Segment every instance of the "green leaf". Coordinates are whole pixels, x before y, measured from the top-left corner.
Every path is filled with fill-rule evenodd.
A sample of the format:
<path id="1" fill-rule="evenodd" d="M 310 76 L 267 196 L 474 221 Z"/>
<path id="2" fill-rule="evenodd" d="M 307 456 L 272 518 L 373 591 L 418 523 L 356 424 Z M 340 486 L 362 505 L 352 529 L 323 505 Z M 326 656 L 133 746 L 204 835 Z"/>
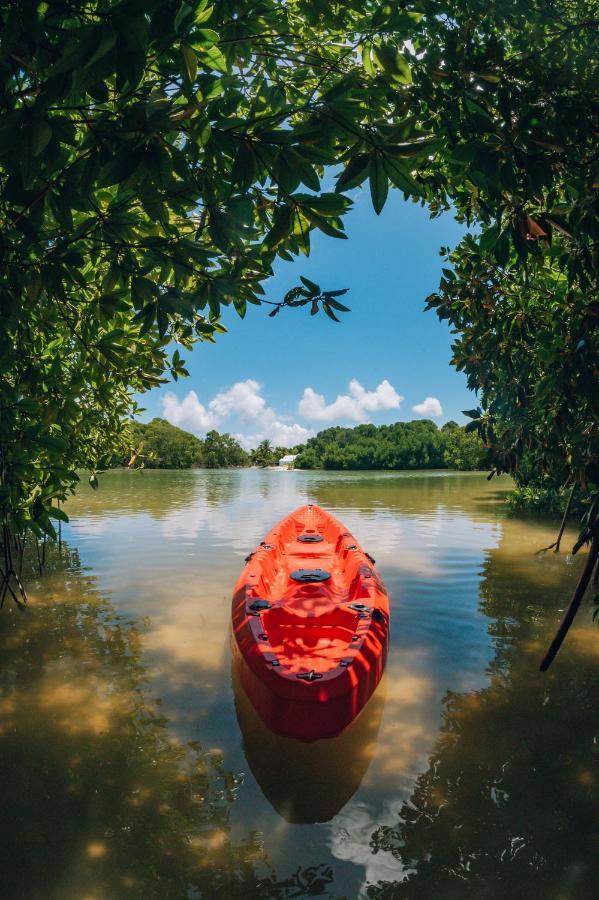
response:
<path id="1" fill-rule="evenodd" d="M 323 295 L 327 297 L 326 303 L 335 309 L 342 312 L 350 312 L 350 309 L 344 305 L 332 298 L 331 299 L 330 293 L 325 293 L 327 294 Z"/>
<path id="2" fill-rule="evenodd" d="M 340 321 L 336 316 L 330 306 L 328 302 L 324 301 L 322 305 L 324 311 L 327 316 L 335 322 L 339 323 Z"/>
<path id="3" fill-rule="evenodd" d="M 402 52 L 398 50 L 395 46 L 388 44 L 374 45 L 373 46 L 374 56 L 387 77 L 392 81 L 407 85 L 412 83 L 412 77 L 410 68 Z"/>
<path id="4" fill-rule="evenodd" d="M 245 298 L 239 296 L 235 296 L 233 302 L 234 307 L 240 318 L 244 318 L 246 314 L 247 308 L 247 303 Z"/>
<path id="5" fill-rule="evenodd" d="M 429 156 L 432 152 L 440 147 L 441 143 L 437 137 L 432 136 L 426 139 L 417 141 L 398 144 L 388 144 L 384 146 L 385 154 L 393 157 L 406 158 Z"/>
<path id="6" fill-rule="evenodd" d="M 31 139 L 31 152 L 33 157 L 37 157 L 45 149 L 52 137 L 52 128 L 48 122 L 44 119 L 40 119 L 35 121 L 32 132 Z"/>
<path id="7" fill-rule="evenodd" d="M 403 54 L 399 54 L 396 61 L 398 71 L 396 76 L 396 80 L 403 84 L 408 85 L 412 83 L 412 75 L 410 67 Z"/>
<path id="8" fill-rule="evenodd" d="M 48 510 L 48 514 L 49 516 L 62 522 L 69 523 L 69 518 L 63 510 L 58 507 L 51 506 Z"/>
<path id="9" fill-rule="evenodd" d="M 572 229 L 567 221 L 563 216 L 552 211 L 544 214 L 545 219 L 567 237 L 574 240 L 575 236 Z"/>
<path id="10" fill-rule="evenodd" d="M 269 249 L 275 249 L 289 234 L 291 230 L 293 218 L 293 210 L 288 206 L 282 206 L 277 208 L 273 220 L 273 226 L 266 236 L 265 243 Z"/>
<path id="11" fill-rule="evenodd" d="M 323 296 L 328 298 L 341 296 L 345 294 L 349 291 L 349 287 L 345 289 L 340 289 L 328 291 L 323 291 Z"/>
<path id="12" fill-rule="evenodd" d="M 187 20 L 191 20 L 194 11 L 192 6 L 187 3 L 182 3 L 174 19 L 174 28 L 176 33 L 180 33 Z"/>
<path id="13" fill-rule="evenodd" d="M 198 62 L 196 52 L 188 45 L 182 44 L 180 49 L 184 67 L 184 73 L 189 83 L 193 85 L 197 72 Z"/>
<path id="14" fill-rule="evenodd" d="M 390 179 L 394 185 L 402 190 L 408 195 L 419 197 L 424 197 L 425 193 L 423 186 L 412 177 L 410 173 L 405 170 L 404 165 L 406 164 L 397 159 L 385 158 L 383 162 L 386 171 Z"/>
<path id="15" fill-rule="evenodd" d="M 108 24 L 102 27 L 100 40 L 95 51 L 86 62 L 85 68 L 91 68 L 95 63 L 109 52 L 114 46 L 117 40 L 118 34 L 114 28 Z"/>
<path id="16" fill-rule="evenodd" d="M 208 21 L 212 14 L 214 6 L 206 6 L 206 0 L 204 0 L 197 6 L 195 14 L 194 19 L 196 25 L 200 25 Z"/>
<path id="17" fill-rule="evenodd" d="M 310 296 L 315 296 L 320 295 L 321 291 L 320 286 L 306 277 L 300 275 L 300 280 L 310 292 Z"/>
<path id="18" fill-rule="evenodd" d="M 347 239 L 347 235 L 338 228 L 331 224 L 331 222 L 321 215 L 308 208 L 303 208 L 303 212 L 309 222 L 329 236 L 341 239 Z"/>
<path id="19" fill-rule="evenodd" d="M 361 153 L 351 158 L 345 169 L 340 175 L 337 180 L 336 191 L 347 190 L 358 186 L 367 178 L 370 159 L 367 153 Z"/>
<path id="20" fill-rule="evenodd" d="M 247 188 L 253 182 L 256 172 L 256 157 L 250 145 L 247 141 L 241 141 L 236 155 L 232 171 L 232 182 L 242 188 Z"/>
<path id="21" fill-rule="evenodd" d="M 388 179 L 382 159 L 378 155 L 371 158 L 369 164 L 369 179 L 371 196 L 374 209 L 378 216 L 383 209 L 388 193 Z"/>
<path id="22" fill-rule="evenodd" d="M 198 53 L 199 63 L 206 68 L 215 70 L 220 72 L 226 74 L 228 70 L 225 58 L 219 48 L 215 46 L 207 48 L 202 48 Z"/>
<path id="23" fill-rule="evenodd" d="M 128 148 L 122 150 L 111 160 L 102 167 L 98 176 L 98 182 L 99 186 L 105 187 L 121 183 L 131 176 L 137 169 L 141 161 L 141 155 L 139 151 L 132 151 Z"/>

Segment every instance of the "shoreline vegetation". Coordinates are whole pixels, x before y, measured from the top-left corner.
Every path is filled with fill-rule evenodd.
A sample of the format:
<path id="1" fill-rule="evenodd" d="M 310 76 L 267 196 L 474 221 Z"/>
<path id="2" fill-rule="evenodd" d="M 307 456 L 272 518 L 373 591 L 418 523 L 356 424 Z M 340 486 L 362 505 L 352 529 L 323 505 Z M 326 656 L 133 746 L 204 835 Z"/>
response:
<path id="1" fill-rule="evenodd" d="M 460 471 L 483 470 L 490 468 L 485 463 L 485 448 L 477 435 L 451 421 L 440 427 L 428 419 L 378 426 L 367 424 L 351 428 L 333 427 L 322 431 L 302 445 L 290 448 L 273 446 L 266 440 L 247 452 L 233 436 L 211 431 L 202 439 L 158 417 L 147 423 L 133 422 L 129 424 L 132 453 L 114 458 L 113 466 L 138 466 L 155 469 L 217 468 L 258 466 L 263 468 L 276 466 L 287 453 L 295 456 L 293 467 L 299 469 L 356 470 L 452 469 Z"/>
<path id="2" fill-rule="evenodd" d="M 302 470 L 355 471 L 396 471 L 423 470 L 488 471 L 492 469 L 485 446 L 476 432 L 451 420 L 440 427 L 430 420 L 417 420 L 381 425 L 364 424 L 353 427 L 331 427 L 320 432 L 304 444 L 293 447 L 278 447 L 265 440 L 247 452 L 231 434 L 211 431 L 201 438 L 160 418 L 155 418 L 148 423 L 132 422 L 128 424 L 130 453 L 114 457 L 111 468 L 137 468 L 171 470 L 197 468 L 278 468 L 280 459 L 287 454 L 295 455 L 294 463 L 286 468 Z M 505 497 L 511 511 L 561 516 L 568 505 L 567 519 L 576 518 L 584 508 L 581 492 L 576 491 L 568 507 L 570 488 L 557 488 L 541 478 L 524 486 L 516 485 Z"/>

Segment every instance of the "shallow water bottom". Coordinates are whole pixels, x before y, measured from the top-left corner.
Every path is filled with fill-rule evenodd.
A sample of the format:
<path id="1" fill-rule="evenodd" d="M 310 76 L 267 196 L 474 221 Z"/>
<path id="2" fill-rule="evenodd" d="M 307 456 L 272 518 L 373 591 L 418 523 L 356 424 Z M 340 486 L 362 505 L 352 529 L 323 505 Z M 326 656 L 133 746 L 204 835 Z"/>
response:
<path id="1" fill-rule="evenodd" d="M 588 600 L 551 671 L 541 676 L 537 666 L 577 578 L 583 559 L 534 552 L 552 541 L 557 523 L 506 514 L 502 488 L 475 473 L 321 473 L 240 470 L 106 474 L 97 493 L 85 489 L 69 503 L 62 555 L 52 554 L 43 579 L 29 571 L 30 608 L 24 613 L 7 606 L 0 616 L 1 677 L 0 720 L 2 898 L 283 898 L 294 897 L 403 898 L 594 898 L 599 880 L 597 807 L 599 728 L 597 701 L 599 637 Z M 361 716 L 339 737 L 308 745 L 273 735 L 258 716 L 231 671 L 229 595 L 247 554 L 281 516 L 310 500 L 332 511 L 374 556 L 392 602 L 391 647 L 385 678 Z"/>

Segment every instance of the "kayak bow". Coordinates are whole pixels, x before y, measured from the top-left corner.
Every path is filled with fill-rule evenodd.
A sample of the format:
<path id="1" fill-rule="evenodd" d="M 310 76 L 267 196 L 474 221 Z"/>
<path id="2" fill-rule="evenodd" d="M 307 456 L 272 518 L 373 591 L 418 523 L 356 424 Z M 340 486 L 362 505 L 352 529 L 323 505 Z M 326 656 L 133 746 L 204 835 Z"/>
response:
<path id="1" fill-rule="evenodd" d="M 232 610 L 234 650 L 242 684 L 262 719 L 277 733 L 307 741 L 339 734 L 364 707 L 381 678 L 387 656 L 389 624 L 389 604 L 385 588 L 374 566 L 374 559 L 364 552 L 343 525 L 317 505 L 301 507 L 274 527 L 255 551 L 249 555 L 234 590 Z"/>

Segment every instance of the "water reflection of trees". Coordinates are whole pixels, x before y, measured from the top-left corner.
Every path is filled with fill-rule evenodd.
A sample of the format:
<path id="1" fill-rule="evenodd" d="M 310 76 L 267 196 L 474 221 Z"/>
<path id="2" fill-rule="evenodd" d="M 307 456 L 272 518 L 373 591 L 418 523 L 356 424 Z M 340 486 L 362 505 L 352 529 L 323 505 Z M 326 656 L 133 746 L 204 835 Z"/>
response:
<path id="1" fill-rule="evenodd" d="M 164 518 L 172 510 L 191 506 L 202 499 L 200 479 L 196 470 L 175 470 L 166 472 L 162 470 L 129 470 L 119 469 L 106 472 L 99 477 L 99 489 L 91 490 L 84 477 L 77 489 L 75 496 L 68 501 L 66 510 L 70 517 L 90 516 L 94 517 L 117 516 L 129 516 L 133 514 L 147 514 L 157 520 Z"/>
<path id="2" fill-rule="evenodd" d="M 481 473 L 457 473 L 441 471 L 432 473 L 407 473 L 403 472 L 385 473 L 328 473 L 324 476 L 310 472 L 309 491 L 311 497 L 324 508 L 354 508 L 362 511 L 381 510 L 381 497 L 384 497 L 384 509 L 406 514 L 421 513 L 438 507 L 463 509 L 467 504 L 469 515 L 476 515 L 480 510 L 488 519 L 488 512 L 503 501 L 511 483 L 505 481 L 505 491 L 499 491 L 487 484 L 486 476 Z"/>
<path id="3" fill-rule="evenodd" d="M 376 829 L 370 842 L 374 852 L 389 852 L 403 865 L 405 881 L 369 886 L 368 895 L 373 898 L 526 898 L 534 896 L 578 900 L 595 897 L 599 876 L 599 827 L 597 817 L 598 770 L 597 765 L 597 657 L 588 653 L 590 631 L 580 628 L 552 674 L 538 674 L 539 651 L 553 627 L 559 599 L 563 594 L 564 563 L 553 559 L 533 574 L 517 570 L 524 554 L 506 550 L 505 542 L 488 559 L 481 590 L 481 607 L 493 620 L 490 627 L 496 649 L 489 687 L 477 692 L 449 694 L 445 699 L 444 722 L 427 770 L 418 779 L 410 800 L 402 805 L 396 825 Z M 555 577 L 559 566 L 561 579 Z"/>
<path id="4" fill-rule="evenodd" d="M 54 562 L 44 580 L 44 601 L 32 590 L 33 606 L 24 614 L 8 609 L 0 624 L 3 662 L 1 680 L 0 766 L 4 775 L 0 808 L 2 895 L 10 898 L 153 897 L 214 896 L 272 898 L 319 894 L 333 877 L 329 868 L 319 865 L 298 871 L 288 879 L 279 879 L 267 862 L 259 833 L 235 841 L 231 839 L 230 809 L 242 784 L 235 774 L 225 768 L 221 754 L 207 751 L 197 741 L 183 746 L 171 738 L 157 701 L 149 695 L 141 653 L 140 636 L 134 624 L 121 616 L 96 593 L 92 579 L 82 574 L 76 553 L 67 551 L 62 561 Z"/>

